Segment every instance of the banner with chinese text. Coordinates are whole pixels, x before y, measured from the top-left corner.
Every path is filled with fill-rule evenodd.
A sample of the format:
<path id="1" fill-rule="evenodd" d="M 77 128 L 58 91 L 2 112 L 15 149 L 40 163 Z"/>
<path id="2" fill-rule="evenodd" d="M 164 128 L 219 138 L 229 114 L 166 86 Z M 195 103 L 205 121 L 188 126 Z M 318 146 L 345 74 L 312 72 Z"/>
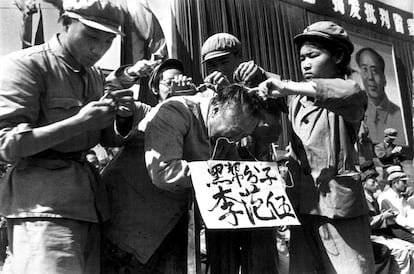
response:
<path id="1" fill-rule="evenodd" d="M 276 163 L 271 162 L 225 161 L 202 161 L 189 163 L 192 176 L 193 185 L 197 202 L 203 219 L 208 229 L 232 229 L 262 227 L 272 227 L 286 225 L 299 225 L 299 222 L 284 189 L 282 180 L 277 169 Z"/>
<path id="2" fill-rule="evenodd" d="M 374 0 L 281 0 L 300 6 L 317 13 L 340 18 L 355 24 L 388 34 L 395 35 L 401 38 L 412 39 L 411 36 L 414 36 L 414 19 L 412 13 L 396 8 Z"/>

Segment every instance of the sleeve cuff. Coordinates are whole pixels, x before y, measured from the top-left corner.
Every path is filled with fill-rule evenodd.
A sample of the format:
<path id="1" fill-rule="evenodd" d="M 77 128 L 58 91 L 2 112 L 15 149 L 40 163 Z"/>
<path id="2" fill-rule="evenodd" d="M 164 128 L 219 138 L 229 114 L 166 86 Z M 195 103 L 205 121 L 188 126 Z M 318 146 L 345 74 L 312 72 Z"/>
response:
<path id="1" fill-rule="evenodd" d="M 24 123 L 17 125 L 16 129 L 14 130 L 16 130 L 16 134 L 21 134 L 29 132 L 33 131 L 32 130 L 32 129 L 28 123 Z"/>
<path id="2" fill-rule="evenodd" d="M 133 114 L 129 117 L 123 117 L 116 115 L 116 117 L 114 120 L 113 127 L 115 135 L 122 138 L 123 139 L 127 139 L 131 134 L 135 125 L 137 122 L 137 116 L 136 118 L 137 110 L 135 104 L 132 110 Z"/>
<path id="3" fill-rule="evenodd" d="M 324 84 L 320 83 L 322 82 L 315 79 L 309 82 L 315 90 L 316 91 L 315 102 L 316 105 L 325 101 L 327 97 L 325 93 L 322 91 L 324 90 L 322 86 Z"/>
<path id="4" fill-rule="evenodd" d="M 121 82 L 127 82 L 131 83 L 136 82 L 139 78 L 139 76 L 130 74 L 126 71 L 132 66 L 130 65 L 125 65 L 120 67 L 116 70 L 115 75 Z"/>

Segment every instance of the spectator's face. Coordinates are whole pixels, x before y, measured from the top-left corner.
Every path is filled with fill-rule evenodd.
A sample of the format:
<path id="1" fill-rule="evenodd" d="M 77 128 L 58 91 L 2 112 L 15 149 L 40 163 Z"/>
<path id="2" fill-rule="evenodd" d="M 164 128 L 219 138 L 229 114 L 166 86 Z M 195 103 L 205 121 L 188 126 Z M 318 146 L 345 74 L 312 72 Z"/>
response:
<path id="1" fill-rule="evenodd" d="M 211 105 L 207 125 L 208 133 L 209 137 L 215 140 L 220 137 L 224 137 L 229 139 L 231 141 L 238 141 L 247 136 L 251 134 L 258 124 L 260 119 L 253 117 L 249 114 L 242 112 L 239 107 L 235 107 L 232 105 Z"/>
<path id="2" fill-rule="evenodd" d="M 111 33 L 100 31 L 86 26 L 73 18 L 72 21 L 65 29 L 66 38 L 64 41 L 64 45 L 70 52 L 77 62 L 82 66 L 89 67 L 95 64 L 106 52 L 111 46 L 112 42 L 116 35 Z"/>
<path id="3" fill-rule="evenodd" d="M 384 88 L 386 84 L 386 79 L 381 67 L 380 68 L 380 63 L 376 56 L 371 52 L 367 51 L 363 51 L 360 56 L 360 62 L 359 64 L 361 77 L 366 91 L 369 97 L 375 99 L 379 100 L 383 98 L 385 94 Z"/>
<path id="4" fill-rule="evenodd" d="M 376 179 L 374 178 L 370 178 L 366 179 L 364 187 L 368 192 L 372 194 L 376 192 L 378 188 L 378 183 Z"/>
<path id="5" fill-rule="evenodd" d="M 407 187 L 407 181 L 405 180 L 398 180 L 398 181 L 394 183 L 394 188 L 398 193 L 402 193 L 406 191 Z"/>
<path id="6" fill-rule="evenodd" d="M 392 144 L 394 142 L 395 138 L 394 137 L 386 136 L 385 138 L 385 142 L 389 144 Z"/>
<path id="7" fill-rule="evenodd" d="M 226 75 L 229 81 L 233 81 L 233 74 L 234 72 L 241 62 L 240 58 L 236 57 L 237 56 L 233 54 L 230 54 L 223 56 L 210 60 L 205 63 L 206 67 L 207 75 L 211 74 L 212 72 L 217 71 L 221 72 Z"/>
<path id="8" fill-rule="evenodd" d="M 329 51 L 323 48 L 307 42 L 306 42 L 301 46 L 300 53 L 301 68 L 303 76 L 306 81 L 310 81 L 314 78 L 333 78 L 337 76 L 338 72 L 337 64 L 340 60 L 336 57 L 332 55 Z"/>
<path id="9" fill-rule="evenodd" d="M 172 68 L 164 71 L 161 74 L 159 85 L 159 101 L 161 102 L 167 99 L 171 93 L 171 87 L 172 81 L 176 75 L 179 75 L 183 73 L 181 71 L 177 69 Z"/>

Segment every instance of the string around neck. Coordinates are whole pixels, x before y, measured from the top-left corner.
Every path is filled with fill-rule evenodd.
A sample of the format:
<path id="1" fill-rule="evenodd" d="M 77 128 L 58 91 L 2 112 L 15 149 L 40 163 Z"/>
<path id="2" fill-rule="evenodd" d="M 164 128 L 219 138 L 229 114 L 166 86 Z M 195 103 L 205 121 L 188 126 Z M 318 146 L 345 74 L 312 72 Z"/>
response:
<path id="1" fill-rule="evenodd" d="M 213 160 L 215 155 L 217 151 L 217 147 L 220 140 L 225 140 L 228 144 L 232 144 L 236 142 L 234 141 L 232 141 L 226 137 L 221 136 L 223 137 L 218 137 L 215 141 L 214 148 L 213 146 L 213 151 L 211 155 L 209 160 Z"/>

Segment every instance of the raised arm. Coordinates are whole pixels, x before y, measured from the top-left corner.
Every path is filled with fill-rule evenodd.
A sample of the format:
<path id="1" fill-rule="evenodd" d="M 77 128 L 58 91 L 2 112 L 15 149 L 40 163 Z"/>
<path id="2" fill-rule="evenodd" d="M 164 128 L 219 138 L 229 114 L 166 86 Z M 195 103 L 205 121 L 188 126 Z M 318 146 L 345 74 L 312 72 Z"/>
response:
<path id="1" fill-rule="evenodd" d="M 314 79 L 309 82 L 282 81 L 274 78 L 270 78 L 259 85 L 258 92 L 263 96 L 277 98 L 292 95 L 306 96 L 315 98 L 315 105 L 329 110 L 344 117 L 344 119 L 350 122 L 358 122 L 362 120 L 364 114 L 367 101 L 366 95 L 359 87 L 357 83 L 351 80 L 346 80 L 338 78 L 332 79 Z"/>

